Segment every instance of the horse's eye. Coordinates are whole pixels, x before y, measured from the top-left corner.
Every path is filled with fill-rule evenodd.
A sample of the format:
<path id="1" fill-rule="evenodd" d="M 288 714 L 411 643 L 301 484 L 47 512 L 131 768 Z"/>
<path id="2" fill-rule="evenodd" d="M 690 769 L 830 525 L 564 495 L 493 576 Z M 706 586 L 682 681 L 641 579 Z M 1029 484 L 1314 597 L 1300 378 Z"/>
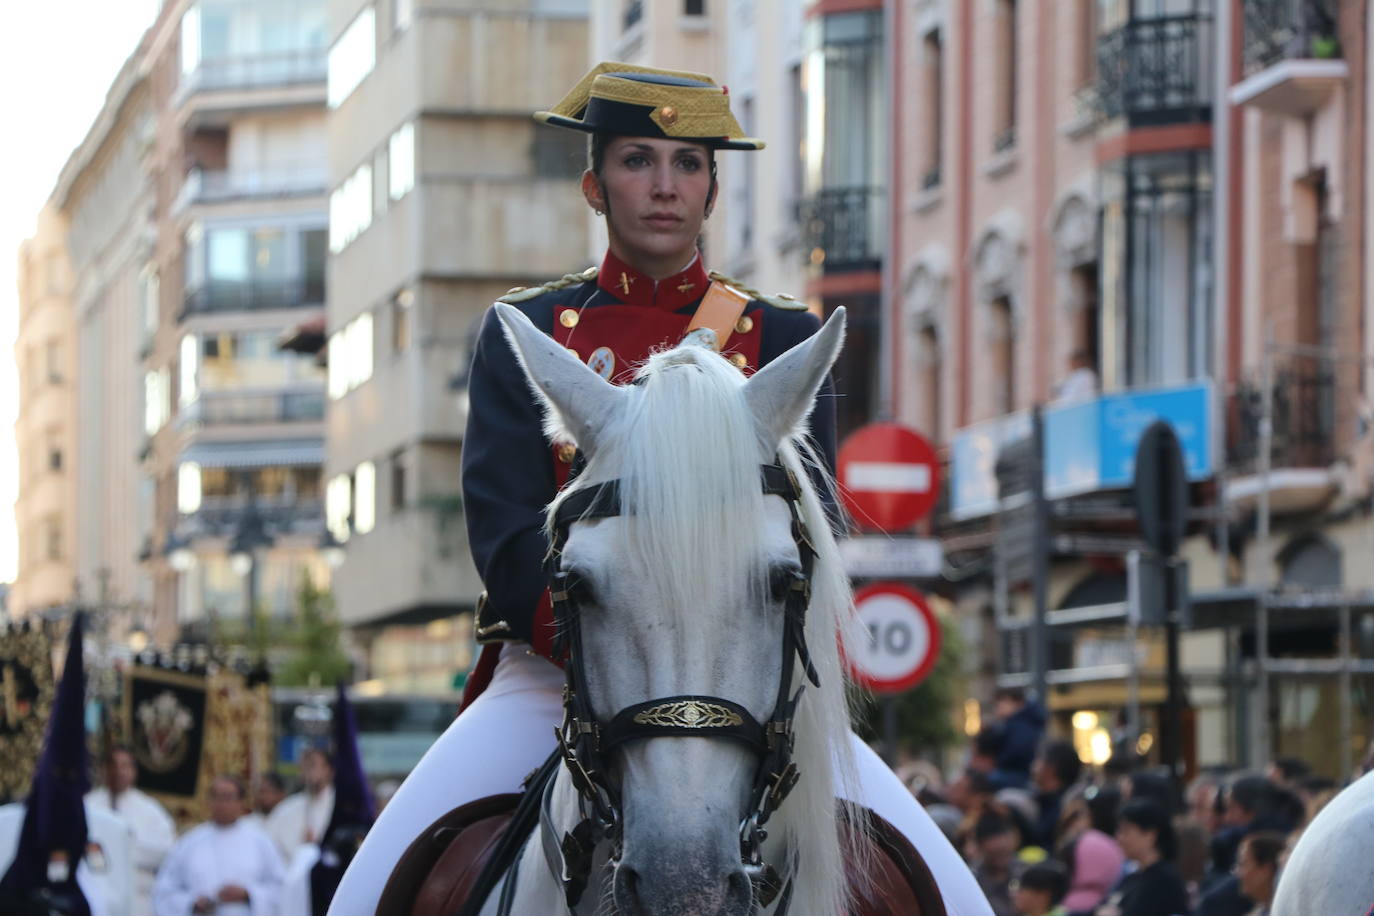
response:
<path id="1" fill-rule="evenodd" d="M 801 574 L 798 568 L 791 566 L 776 566 L 770 569 L 769 580 L 770 597 L 775 601 L 784 601 L 793 583 Z"/>
<path id="2" fill-rule="evenodd" d="M 595 603 L 595 596 L 590 579 L 574 570 L 569 570 L 566 575 L 566 588 L 571 597 L 580 605 L 589 605 Z"/>

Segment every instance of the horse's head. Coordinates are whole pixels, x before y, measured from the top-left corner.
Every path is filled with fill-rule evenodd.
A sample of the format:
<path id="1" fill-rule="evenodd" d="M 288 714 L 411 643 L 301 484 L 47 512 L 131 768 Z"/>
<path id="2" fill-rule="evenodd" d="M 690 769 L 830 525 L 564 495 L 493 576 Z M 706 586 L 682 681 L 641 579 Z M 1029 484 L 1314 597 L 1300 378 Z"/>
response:
<path id="1" fill-rule="evenodd" d="M 842 892 L 833 805 L 833 756 L 847 727 L 835 633 L 847 586 L 833 561 L 834 541 L 794 443 L 843 339 L 843 311 L 839 310 L 820 331 L 749 378 L 706 347 L 687 344 L 651 357 L 630 387 L 613 387 L 510 307 L 497 307 L 530 381 L 547 408 L 550 434 L 574 441 L 587 462 L 584 471 L 550 508 L 552 559 L 566 576 L 555 584 L 572 650 L 573 717 L 597 723 L 593 740 L 567 729 L 573 752 L 596 763 L 593 791 L 616 813 L 608 838 L 615 854 L 614 900 L 625 914 L 748 914 L 762 886 L 759 835 L 747 824 L 777 770 L 791 761 L 802 773 L 797 796 L 770 824 L 778 869 L 799 858 L 805 871 L 829 869 L 833 878 L 797 876 L 816 905 Z M 822 689 L 808 688 L 794 717 L 781 697 L 795 695 L 809 674 L 818 674 Z M 796 726 L 795 752 L 776 750 L 792 742 L 768 735 L 779 722 Z M 781 460 L 788 473 L 762 471 Z"/>

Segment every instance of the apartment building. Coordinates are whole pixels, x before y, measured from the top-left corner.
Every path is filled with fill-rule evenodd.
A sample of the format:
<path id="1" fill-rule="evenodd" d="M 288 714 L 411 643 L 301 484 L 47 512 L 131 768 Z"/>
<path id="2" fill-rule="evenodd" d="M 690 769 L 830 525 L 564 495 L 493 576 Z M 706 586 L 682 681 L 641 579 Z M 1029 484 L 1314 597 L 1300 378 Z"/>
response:
<path id="1" fill-rule="evenodd" d="M 149 34 L 144 61 L 155 118 L 149 168 L 153 188 L 156 234 L 147 264 L 137 350 L 144 391 L 141 512 L 149 522 L 142 554 L 153 588 L 158 636 L 204 636 L 219 622 L 244 621 L 249 606 L 280 617 L 291 613 L 304 580 L 325 588 L 331 575 L 322 550 L 325 371 L 312 356 L 281 349 L 281 339 L 303 323 L 322 319 L 326 294 L 327 208 L 325 101 L 328 18 L 325 0 L 301 0 L 288 4 L 255 0 L 182 0 L 165 4 Z"/>
<path id="2" fill-rule="evenodd" d="M 8 595 L 8 612 L 13 621 L 67 604 L 72 596 L 75 575 L 74 548 L 76 525 L 75 438 L 77 434 L 74 383 L 76 333 L 72 300 L 73 278 L 66 245 L 67 219 L 59 209 L 48 205 L 38 215 L 35 235 L 21 246 L 18 271 L 19 315 L 15 360 L 18 371 L 18 413 L 14 429 L 18 456 L 19 488 L 15 508 L 19 552 L 16 576 Z"/>
<path id="3" fill-rule="evenodd" d="M 1188 546 L 1193 626 L 1180 643 L 1187 688 L 1181 752 L 1191 766 L 1309 751 L 1334 737 L 1350 747 L 1369 740 L 1369 710 L 1340 705 L 1341 686 L 1361 683 L 1367 616 L 1352 595 L 1368 586 L 1337 557 L 1374 537 L 1367 515 L 1368 469 L 1358 415 L 1366 383 L 1364 224 L 1368 21 L 1352 4 L 1274 0 L 961 4 L 930 1 L 895 7 L 893 202 L 889 310 L 891 387 L 896 415 L 944 446 L 948 485 L 935 528 L 945 542 L 950 574 L 932 586 L 956 602 L 968 638 L 985 650 L 987 683 L 1030 684 L 1032 583 L 1024 516 L 1001 510 L 997 458 L 1032 429 L 1030 410 L 1040 408 L 1045 438 L 1044 485 L 1053 519 L 1045 604 L 1054 624 L 1045 648 L 1050 707 L 1086 755 L 1128 706 L 1145 753 L 1161 739 L 1165 652 L 1160 630 L 1126 628 L 1127 553 L 1139 547 L 1129 490 L 1135 443 L 1148 421 L 1167 418 L 1182 439 L 1195 509 Z M 1271 585 L 1304 590 L 1297 621 Z M 1326 757 L 1334 777 L 1349 770 L 1350 754 Z M 1330 713 L 1327 731 L 1311 727 L 1313 703 Z"/>
<path id="4" fill-rule="evenodd" d="M 333 587 L 341 618 L 360 647 L 368 674 L 380 687 L 447 689 L 468 669 L 473 645 L 470 613 L 482 588 L 468 551 L 458 482 L 465 415 L 465 375 L 476 328 L 489 303 L 515 286 L 533 285 L 589 265 L 588 211 L 575 182 L 585 164 L 585 140 L 574 133 L 541 128 L 529 115 L 555 102 L 588 68 L 588 4 L 569 0 L 518 0 L 502 3 L 331 0 L 328 9 L 329 298 L 326 321 L 328 372 L 326 491 L 328 531 L 345 550 Z"/>

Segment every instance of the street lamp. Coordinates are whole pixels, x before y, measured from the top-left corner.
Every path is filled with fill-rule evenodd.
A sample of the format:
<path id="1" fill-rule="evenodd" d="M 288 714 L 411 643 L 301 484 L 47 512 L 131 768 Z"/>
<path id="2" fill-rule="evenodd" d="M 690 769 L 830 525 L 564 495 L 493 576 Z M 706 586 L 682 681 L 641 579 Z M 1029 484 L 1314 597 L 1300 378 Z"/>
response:
<path id="1" fill-rule="evenodd" d="M 233 572 L 245 579 L 245 600 L 248 634 L 252 635 L 256 626 L 255 609 L 258 587 L 258 565 L 256 553 L 259 548 L 270 546 L 274 541 L 266 530 L 263 519 L 257 508 L 255 494 L 250 490 L 248 500 L 230 545 L 230 565 Z"/>

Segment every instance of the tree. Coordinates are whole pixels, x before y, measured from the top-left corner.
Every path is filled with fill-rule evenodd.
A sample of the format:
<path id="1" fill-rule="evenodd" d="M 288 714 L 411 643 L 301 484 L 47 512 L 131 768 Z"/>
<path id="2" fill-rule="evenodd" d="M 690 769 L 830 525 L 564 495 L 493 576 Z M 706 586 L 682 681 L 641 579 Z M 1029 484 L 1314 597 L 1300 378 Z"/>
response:
<path id="1" fill-rule="evenodd" d="M 273 682 L 281 686 L 313 686 L 333 684 L 351 676 L 351 663 L 340 647 L 341 627 L 334 612 L 332 596 L 326 591 L 317 588 L 307 574 L 303 579 L 297 598 L 297 613 L 282 643 L 290 648 L 281 668 L 274 673 Z"/>
<path id="2" fill-rule="evenodd" d="M 944 615 L 938 615 L 941 631 L 941 650 L 931 674 L 919 686 L 894 697 L 897 737 L 899 745 L 911 751 L 924 754 L 933 754 L 957 742 L 961 736 L 955 725 L 954 715 L 956 706 L 960 708 L 965 694 L 963 669 L 965 648 L 957 627 Z M 861 737 L 870 741 L 881 736 L 882 716 L 880 704 L 874 696 L 865 694 L 866 701 L 861 704 L 856 730 Z"/>

